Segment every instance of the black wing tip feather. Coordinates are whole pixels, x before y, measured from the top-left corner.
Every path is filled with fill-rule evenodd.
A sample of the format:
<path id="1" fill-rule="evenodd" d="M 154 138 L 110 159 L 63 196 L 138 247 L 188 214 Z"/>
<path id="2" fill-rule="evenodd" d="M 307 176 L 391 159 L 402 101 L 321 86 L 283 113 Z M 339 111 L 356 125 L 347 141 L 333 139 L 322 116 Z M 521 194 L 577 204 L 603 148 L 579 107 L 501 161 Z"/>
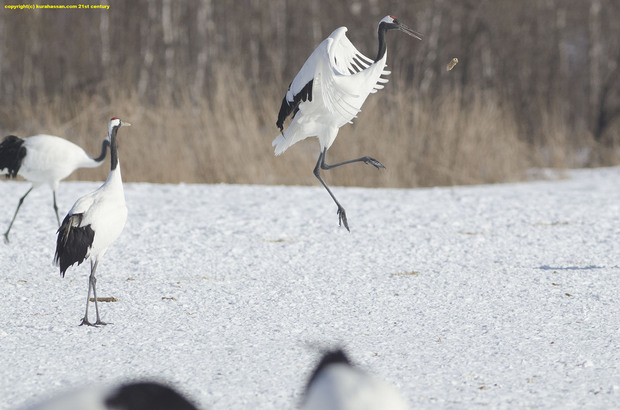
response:
<path id="1" fill-rule="evenodd" d="M 54 258 L 54 263 L 60 267 L 60 273 L 63 278 L 67 269 L 75 263 L 80 264 L 85 260 L 89 249 L 92 245 L 94 237 L 94 233 L 90 224 L 85 226 L 78 226 L 82 218 L 83 214 L 75 214 L 66 216 L 57 232 L 58 233 L 56 250 Z"/>
<path id="2" fill-rule="evenodd" d="M 21 167 L 23 159 L 26 155 L 26 149 L 23 145 L 25 140 L 14 135 L 9 135 L 4 138 L 0 144 L 0 171 L 6 168 L 8 171 L 7 178 L 14 178 L 17 176 L 18 172 Z"/>
<path id="3" fill-rule="evenodd" d="M 293 112 L 293 118 L 299 109 L 299 104 L 303 101 L 312 101 L 312 92 L 313 80 L 310 80 L 301 90 L 298 94 L 294 95 L 293 101 L 289 103 L 286 96 L 283 98 L 281 106 L 276 124 L 281 131 L 283 131 L 283 126 L 284 122 L 289 115 Z M 289 87 L 290 90 L 290 84 Z"/>
<path id="4" fill-rule="evenodd" d="M 324 369 L 329 366 L 333 364 L 345 364 L 350 366 L 352 365 L 348 358 L 342 349 L 335 349 L 325 353 L 310 377 L 306 386 L 306 393 L 312 384 L 317 378 Z"/>
<path id="5" fill-rule="evenodd" d="M 110 409 L 129 410 L 197 410 L 197 407 L 175 390 L 172 388 L 157 382 L 137 382 L 124 385 L 119 388 L 105 400 L 105 406 Z"/>
<path id="6" fill-rule="evenodd" d="M 278 114 L 278 118 L 276 124 L 276 125 L 280 130 L 282 133 L 283 129 L 283 125 L 286 118 L 290 113 L 291 109 L 285 96 L 282 101 L 281 107 Z"/>

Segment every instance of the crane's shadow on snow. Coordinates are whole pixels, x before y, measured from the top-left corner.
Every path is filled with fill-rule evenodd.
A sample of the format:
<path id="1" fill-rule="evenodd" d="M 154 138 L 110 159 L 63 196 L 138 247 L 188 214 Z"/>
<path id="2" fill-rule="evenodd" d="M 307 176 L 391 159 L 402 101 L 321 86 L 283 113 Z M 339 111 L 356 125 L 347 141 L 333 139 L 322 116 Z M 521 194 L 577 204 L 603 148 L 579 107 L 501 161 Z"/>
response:
<path id="1" fill-rule="evenodd" d="M 546 270 L 566 270 L 570 271 L 575 270 L 588 270 L 601 269 L 605 269 L 608 267 L 604 266 L 591 265 L 585 266 L 566 266 L 562 267 L 556 266 L 543 265 L 538 267 L 535 269 Z"/>

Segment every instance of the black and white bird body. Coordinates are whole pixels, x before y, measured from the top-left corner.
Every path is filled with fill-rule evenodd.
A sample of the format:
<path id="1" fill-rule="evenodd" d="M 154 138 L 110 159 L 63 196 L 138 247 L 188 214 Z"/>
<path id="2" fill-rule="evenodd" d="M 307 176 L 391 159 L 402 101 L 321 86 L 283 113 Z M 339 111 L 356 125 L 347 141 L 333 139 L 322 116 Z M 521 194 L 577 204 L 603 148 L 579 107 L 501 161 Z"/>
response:
<path id="1" fill-rule="evenodd" d="M 13 178 L 19 175 L 33 184 L 31 187 L 20 199 L 12 219 L 7 230 L 4 234 L 5 241 L 9 241 L 9 233 L 19 210 L 25 198 L 33 189 L 46 184 L 51 187 L 53 194 L 53 204 L 58 224 L 60 225 L 56 196 L 60 181 L 66 178 L 78 168 L 90 168 L 97 167 L 103 163 L 105 159 L 110 142 L 107 138 L 103 140 L 100 155 L 96 158 L 90 157 L 82 148 L 71 142 L 60 137 L 44 134 L 23 138 L 12 135 L 7 136 L 0 144 L 0 171 Z"/>
<path id="2" fill-rule="evenodd" d="M 394 16 L 385 16 L 378 25 L 378 37 L 379 45 L 376 58 L 372 60 L 359 52 L 346 36 L 347 27 L 341 27 L 333 31 L 314 51 L 306 61 L 290 85 L 283 99 L 276 124 L 281 132 L 272 142 L 276 155 L 280 155 L 293 144 L 308 137 L 314 136 L 318 138 L 321 151 L 314 171 L 315 175 L 326 189 L 338 207 L 339 223 L 349 230 L 345 211 L 320 176 L 319 169 L 329 169 L 355 162 L 363 162 L 379 168 L 385 168 L 380 162 L 370 157 L 364 157 L 330 165 L 325 164 L 325 154 L 333 143 L 340 127 L 351 122 L 357 115 L 369 95 L 383 88 L 383 84 L 389 81 L 385 78 L 390 72 L 385 70 L 387 57 L 387 47 L 385 41 L 385 33 L 390 30 L 400 30 L 418 39 L 422 38 L 421 34 L 402 24 Z M 288 127 L 284 130 L 284 122 L 291 113 L 293 117 Z"/>
<path id="3" fill-rule="evenodd" d="M 111 387 L 92 387 L 64 393 L 28 407 L 27 410 L 197 410 L 196 406 L 181 393 L 174 388 L 158 382 L 144 381 L 138 381 Z"/>
<path id="4" fill-rule="evenodd" d="M 127 211 L 122 182 L 120 165 L 118 157 L 117 134 L 119 127 L 131 125 L 115 117 L 110 120 L 108 128 L 108 137 L 110 142 L 111 162 L 111 169 L 107 179 L 103 185 L 95 191 L 78 199 L 64 219 L 58 231 L 56 251 L 54 261 L 60 268 L 60 273 L 64 277 L 66 270 L 75 263 L 80 264 L 88 258 L 91 264 L 91 269 L 85 315 L 81 324 L 91 325 L 88 319 L 88 311 L 91 288 L 95 299 L 96 317 L 95 325 L 106 324 L 100 320 L 98 308 L 96 290 L 96 280 L 95 275 L 98 264 L 111 244 L 116 240 L 123 230 L 127 216 Z"/>
<path id="5" fill-rule="evenodd" d="M 406 402 L 395 388 L 353 366 L 342 350 L 336 350 L 325 353 L 322 359 L 316 367 L 307 384 L 302 405 L 302 410 L 405 410 L 409 408 Z"/>

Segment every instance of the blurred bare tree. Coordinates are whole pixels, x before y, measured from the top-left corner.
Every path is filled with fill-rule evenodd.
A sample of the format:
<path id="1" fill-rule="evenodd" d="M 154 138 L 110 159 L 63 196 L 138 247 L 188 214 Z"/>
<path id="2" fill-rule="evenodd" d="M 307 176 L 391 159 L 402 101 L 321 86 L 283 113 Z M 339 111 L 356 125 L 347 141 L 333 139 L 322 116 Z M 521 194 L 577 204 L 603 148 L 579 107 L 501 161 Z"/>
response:
<path id="1" fill-rule="evenodd" d="M 297 1 L 275 0 L 198 1 L 186 2 L 136 0 L 132 1 L 110 1 L 110 10 L 0 10 L 0 108 L 0 130 L 17 129 L 17 120 L 6 107 L 16 104 L 69 99 L 85 95 L 96 96 L 109 104 L 108 90 L 129 90 L 146 106 L 156 108 L 163 100 L 175 105 L 187 100 L 210 100 L 221 84 L 221 70 L 234 71 L 243 83 L 230 86 L 249 88 L 250 96 L 261 97 L 266 89 L 273 89 L 276 96 L 282 94 L 313 48 L 334 29 L 345 24 L 349 29 L 348 35 L 361 51 L 372 56 L 376 46 L 374 27 L 385 14 L 393 14 L 406 24 L 425 34 L 424 42 L 412 43 L 409 38 L 391 34 L 388 63 L 392 72 L 390 89 L 411 89 L 421 101 L 439 103 L 447 95 L 458 96 L 464 106 L 491 93 L 499 105 L 515 114 L 520 140 L 535 147 L 545 147 L 554 131 L 565 133 L 563 141 L 576 150 L 591 150 L 594 144 L 610 155 L 588 155 L 581 166 L 616 163 L 620 137 L 620 5 L 617 0 L 533 0 L 522 2 L 507 0 L 391 0 Z M 455 69 L 447 73 L 445 66 L 454 56 L 460 60 Z M 276 120 L 274 116 L 265 119 L 267 125 Z M 64 0 L 46 3 L 68 4 Z"/>

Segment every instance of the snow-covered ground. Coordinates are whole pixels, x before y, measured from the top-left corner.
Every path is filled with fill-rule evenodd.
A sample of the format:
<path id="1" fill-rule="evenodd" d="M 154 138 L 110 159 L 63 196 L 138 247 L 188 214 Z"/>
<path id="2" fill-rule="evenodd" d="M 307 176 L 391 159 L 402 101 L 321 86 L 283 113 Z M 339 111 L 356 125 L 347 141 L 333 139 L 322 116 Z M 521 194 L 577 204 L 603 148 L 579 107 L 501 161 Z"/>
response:
<path id="1" fill-rule="evenodd" d="M 322 187 L 125 184 L 129 216 L 126 228 L 98 268 L 98 297 L 115 297 L 118 302 L 100 303 L 103 320 L 113 323 L 101 328 L 78 327 L 86 300 L 88 264 L 70 268 L 64 280 L 52 264 L 56 225 L 48 187 L 33 191 L 22 207 L 8 245 L 0 244 L 0 409 L 15 409 L 59 393 L 81 387 L 144 379 L 167 381 L 205 409 L 281 409 L 297 407 L 308 376 L 325 347 L 343 346 L 358 365 L 400 389 L 412 408 L 620 408 L 620 168 L 571 171 L 569 179 L 503 185 L 401 190 L 334 187 L 334 192 L 347 211 L 352 233 L 338 227 L 335 205 Z M 29 187 L 25 182 L 0 181 L 0 230 L 5 230 L 19 198 Z M 57 200 L 64 214 L 76 198 L 97 187 L 99 183 L 71 182 L 62 184 Z"/>

